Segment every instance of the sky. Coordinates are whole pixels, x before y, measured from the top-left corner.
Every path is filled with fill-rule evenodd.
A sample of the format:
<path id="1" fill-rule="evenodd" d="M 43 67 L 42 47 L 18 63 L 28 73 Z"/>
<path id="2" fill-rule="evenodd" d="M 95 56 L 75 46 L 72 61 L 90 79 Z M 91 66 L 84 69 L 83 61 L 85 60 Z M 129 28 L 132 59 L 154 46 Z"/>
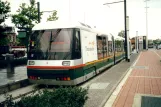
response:
<path id="1" fill-rule="evenodd" d="M 120 3 L 107 5 L 102 5 L 105 3 L 115 2 L 121 0 L 36 0 L 36 2 L 40 2 L 40 11 L 48 11 L 57 10 L 58 14 L 59 20 L 71 20 L 80 21 L 85 23 L 91 26 L 97 26 L 95 27 L 99 29 L 113 34 L 114 35 L 118 35 L 118 31 L 124 30 L 124 2 Z M 129 36 L 132 37 L 136 36 L 136 31 L 138 31 L 138 36 L 141 36 L 146 35 L 146 13 L 145 8 L 146 4 L 145 4 L 144 0 L 127 0 L 127 16 L 129 16 Z M 155 39 L 160 38 L 161 40 L 161 0 L 151 0 L 147 2 L 148 7 L 148 38 L 151 39 Z M 30 0 L 6 0 L 11 3 L 11 14 L 15 14 L 20 4 L 24 2 L 25 3 L 29 3 Z M 44 13 L 41 22 L 45 22 L 50 13 Z M 11 23 L 11 18 L 7 19 L 5 23 L 9 25 L 15 25 Z"/>

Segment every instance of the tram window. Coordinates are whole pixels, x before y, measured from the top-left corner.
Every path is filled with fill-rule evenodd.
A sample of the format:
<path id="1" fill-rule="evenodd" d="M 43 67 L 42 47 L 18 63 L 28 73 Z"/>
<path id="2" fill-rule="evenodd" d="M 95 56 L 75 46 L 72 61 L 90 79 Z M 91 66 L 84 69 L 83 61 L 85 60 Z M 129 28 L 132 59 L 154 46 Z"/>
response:
<path id="1" fill-rule="evenodd" d="M 123 41 L 121 41 L 121 52 L 123 52 Z"/>
<path id="2" fill-rule="evenodd" d="M 115 50 L 116 54 L 118 50 L 118 42 L 119 41 L 115 40 Z"/>
<path id="3" fill-rule="evenodd" d="M 70 60 L 71 58 L 71 49 L 73 34 L 73 29 L 52 29 L 50 30 L 42 30 L 34 31 L 34 32 L 31 37 L 31 40 L 32 44 L 30 44 L 29 57 L 30 55 L 29 59 L 42 60 Z"/>
<path id="4" fill-rule="evenodd" d="M 79 33 L 80 32 L 76 31 L 75 40 L 75 50 L 78 51 L 80 50 L 80 44 Z"/>
<path id="5" fill-rule="evenodd" d="M 98 59 L 104 58 L 103 57 L 103 41 L 101 36 L 97 36 L 97 47 L 98 55 Z"/>
<path id="6" fill-rule="evenodd" d="M 74 46 L 73 57 L 75 59 L 80 59 L 81 57 L 81 50 L 80 37 L 80 31 L 79 30 L 75 30 L 74 42 Z"/>
<path id="7" fill-rule="evenodd" d="M 103 37 L 103 56 L 106 57 L 107 57 L 107 48 L 106 37 Z"/>
<path id="8" fill-rule="evenodd" d="M 108 57 L 109 52 L 108 47 L 108 36 L 106 39 L 106 54 Z"/>
<path id="9" fill-rule="evenodd" d="M 118 40 L 116 42 L 116 52 L 121 52 L 122 50 L 122 41 Z"/>
<path id="10" fill-rule="evenodd" d="M 111 56 L 113 51 L 112 42 L 113 41 L 108 41 L 108 46 L 109 56 Z"/>

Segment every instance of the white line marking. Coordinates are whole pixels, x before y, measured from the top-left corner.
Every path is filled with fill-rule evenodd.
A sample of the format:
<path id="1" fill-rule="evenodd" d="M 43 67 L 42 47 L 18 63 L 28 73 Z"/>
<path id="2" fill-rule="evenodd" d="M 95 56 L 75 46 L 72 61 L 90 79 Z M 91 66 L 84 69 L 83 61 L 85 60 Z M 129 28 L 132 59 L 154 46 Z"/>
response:
<path id="1" fill-rule="evenodd" d="M 131 68 L 127 71 L 127 73 L 123 79 L 119 84 L 110 97 L 106 103 L 104 107 L 112 107 L 112 106 L 120 91 L 128 78 L 131 73 L 133 69 L 134 68 L 129 67 Z M 136 60 L 131 66 L 135 66 L 139 59 L 142 53 L 143 52 L 141 52 Z"/>
<path id="2" fill-rule="evenodd" d="M 128 76 L 130 77 L 143 78 L 161 78 L 161 77 L 148 76 Z"/>
<path id="3" fill-rule="evenodd" d="M 138 57 L 137 59 L 132 66 L 135 66 L 139 59 L 142 53 L 143 52 L 141 52 Z"/>
<path id="4" fill-rule="evenodd" d="M 155 51 L 152 51 L 158 56 L 161 60 L 161 56 Z"/>

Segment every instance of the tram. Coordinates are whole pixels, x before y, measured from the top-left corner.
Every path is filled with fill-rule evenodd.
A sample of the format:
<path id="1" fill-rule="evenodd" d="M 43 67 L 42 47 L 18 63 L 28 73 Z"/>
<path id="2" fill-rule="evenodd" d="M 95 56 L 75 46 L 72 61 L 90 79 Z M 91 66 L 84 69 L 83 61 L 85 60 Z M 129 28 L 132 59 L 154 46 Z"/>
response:
<path id="1" fill-rule="evenodd" d="M 34 26 L 32 30 L 32 34 L 30 37 L 30 42 L 28 55 L 27 70 L 27 75 L 30 82 L 33 83 L 51 85 L 76 85 L 86 81 L 91 78 L 104 71 L 108 67 L 112 66 L 121 60 L 125 58 L 124 45 L 124 38 L 96 30 L 95 28 L 91 28 L 90 26 L 80 22 L 72 22 L 48 21 L 50 22 L 40 23 Z"/>

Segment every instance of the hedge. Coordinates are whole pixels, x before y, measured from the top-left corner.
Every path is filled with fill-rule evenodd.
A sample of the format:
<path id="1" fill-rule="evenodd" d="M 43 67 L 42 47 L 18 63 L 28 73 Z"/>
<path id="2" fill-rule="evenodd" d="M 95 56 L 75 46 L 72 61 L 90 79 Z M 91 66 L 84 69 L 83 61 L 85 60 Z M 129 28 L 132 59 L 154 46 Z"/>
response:
<path id="1" fill-rule="evenodd" d="M 61 88 L 50 90 L 50 91 L 46 89 L 42 91 L 38 91 L 38 93 L 32 93 L 32 95 L 23 97 L 19 101 L 15 102 L 11 99 L 13 99 L 12 96 L 8 95 L 7 99 L 6 97 L 5 105 L 8 107 L 83 107 L 85 103 L 88 98 L 87 93 L 88 95 L 88 89 L 84 89 L 79 87 L 71 87 L 65 88 L 59 87 Z"/>

